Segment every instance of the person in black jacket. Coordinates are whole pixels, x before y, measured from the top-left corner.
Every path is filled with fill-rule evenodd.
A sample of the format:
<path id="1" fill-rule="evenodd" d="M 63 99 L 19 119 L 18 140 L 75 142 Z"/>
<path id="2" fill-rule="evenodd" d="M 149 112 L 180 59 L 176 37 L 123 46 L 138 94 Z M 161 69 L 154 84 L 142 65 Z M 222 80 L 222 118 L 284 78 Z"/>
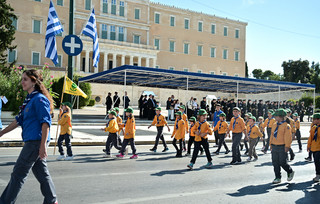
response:
<path id="1" fill-rule="evenodd" d="M 206 104 L 207 106 L 206 101 L 206 97 L 203 97 L 203 99 L 200 104 L 200 108 L 202 109 L 206 109 Z"/>
<path id="2" fill-rule="evenodd" d="M 138 101 L 139 115 L 140 120 L 142 117 L 143 119 L 143 101 L 144 95 L 143 97 L 142 93 Z"/>
<path id="3" fill-rule="evenodd" d="M 147 118 L 148 116 L 148 110 L 147 101 L 148 103 L 147 95 L 145 95 L 143 99 L 143 106 L 142 104 L 143 108 L 143 118 Z"/>
<path id="4" fill-rule="evenodd" d="M 125 91 L 125 96 L 123 96 L 124 108 L 127 109 L 129 107 L 130 101 L 129 97 L 127 95 L 127 91 Z"/>
<path id="5" fill-rule="evenodd" d="M 106 98 L 106 104 L 105 102 L 106 106 L 106 115 L 108 115 L 108 112 L 111 110 L 112 106 L 112 102 L 111 93 L 109 92 L 107 97 Z"/>
<path id="6" fill-rule="evenodd" d="M 115 92 L 115 96 L 114 94 L 113 99 L 114 107 L 119 107 L 120 103 L 120 100 L 121 102 L 119 95 L 118 97 L 118 92 Z"/>
<path id="7" fill-rule="evenodd" d="M 150 93 L 149 98 L 147 102 L 148 112 L 148 120 L 153 120 L 155 113 L 154 115 L 155 111 L 156 103 L 153 98 L 152 93 L 151 95 Z"/>
<path id="8" fill-rule="evenodd" d="M 263 108 L 264 110 L 263 105 L 263 100 L 259 100 L 258 107 L 258 117 L 263 116 L 264 116 L 264 115 Z"/>

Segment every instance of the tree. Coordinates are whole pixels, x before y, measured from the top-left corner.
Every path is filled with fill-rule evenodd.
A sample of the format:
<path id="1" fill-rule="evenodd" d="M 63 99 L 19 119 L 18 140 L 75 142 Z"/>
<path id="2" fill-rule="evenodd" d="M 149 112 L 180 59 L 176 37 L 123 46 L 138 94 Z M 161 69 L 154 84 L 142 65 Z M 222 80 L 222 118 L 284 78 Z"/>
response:
<path id="1" fill-rule="evenodd" d="M 263 71 L 260 69 L 254 69 L 252 72 L 254 78 L 259 79 L 261 79 L 263 74 Z"/>
<path id="2" fill-rule="evenodd" d="M 0 52 L 0 72 L 4 73 L 5 74 L 9 74 L 10 72 L 10 68 L 14 63 L 14 62 L 8 66 L 7 65 L 7 53 L 6 55 L 7 49 L 11 51 L 17 47 L 12 45 L 11 45 L 13 41 L 15 38 L 14 36 L 15 32 L 15 26 L 12 24 L 14 19 L 17 19 L 16 15 L 13 13 L 14 9 L 8 4 L 7 4 L 6 0 L 0 0 Z"/>
<path id="3" fill-rule="evenodd" d="M 316 92 L 319 93 L 320 91 L 320 67 L 319 63 L 312 62 L 311 68 L 312 74 L 310 82 L 311 84 L 315 84 L 316 88 Z"/>
<path id="4" fill-rule="evenodd" d="M 310 68 L 309 67 L 309 61 L 307 60 L 302 61 L 301 59 L 300 59 L 296 61 L 290 60 L 287 62 L 284 61 L 282 64 L 284 76 L 284 80 L 287 81 L 292 82 L 296 82 L 296 83 L 300 81 L 302 83 L 310 83 L 312 75 L 312 72 Z"/>
<path id="5" fill-rule="evenodd" d="M 245 62 L 245 78 L 248 78 L 249 76 L 249 74 L 247 62 Z"/>

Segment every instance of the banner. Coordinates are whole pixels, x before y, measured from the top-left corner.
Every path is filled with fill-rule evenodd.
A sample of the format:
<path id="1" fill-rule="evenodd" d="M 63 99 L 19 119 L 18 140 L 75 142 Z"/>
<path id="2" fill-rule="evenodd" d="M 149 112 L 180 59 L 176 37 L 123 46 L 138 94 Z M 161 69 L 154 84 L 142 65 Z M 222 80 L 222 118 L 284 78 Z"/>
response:
<path id="1" fill-rule="evenodd" d="M 81 96 L 85 98 L 87 98 L 87 96 L 75 83 L 66 76 L 65 75 L 64 89 L 64 93 L 66 93 L 72 95 Z"/>

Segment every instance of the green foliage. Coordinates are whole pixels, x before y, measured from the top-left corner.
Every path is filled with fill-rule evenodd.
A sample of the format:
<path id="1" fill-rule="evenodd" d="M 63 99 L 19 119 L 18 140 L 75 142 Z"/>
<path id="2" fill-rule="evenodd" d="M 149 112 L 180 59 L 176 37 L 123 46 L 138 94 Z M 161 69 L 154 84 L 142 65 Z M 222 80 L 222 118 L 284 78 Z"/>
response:
<path id="1" fill-rule="evenodd" d="M 320 108 L 320 96 L 317 96 L 315 99 L 316 110 L 318 108 Z"/>
<path id="2" fill-rule="evenodd" d="M 245 78 L 248 78 L 249 76 L 249 74 L 247 62 L 245 62 Z"/>
<path id="3" fill-rule="evenodd" d="M 94 106 L 95 104 L 95 100 L 94 99 L 90 99 L 88 106 Z"/>
<path id="4" fill-rule="evenodd" d="M 0 70 L 3 74 L 7 75 L 11 72 L 10 67 L 14 66 L 12 64 L 8 66 L 7 65 L 7 55 L 6 53 L 8 49 L 10 50 L 15 49 L 16 46 L 12 46 L 11 44 L 15 38 L 14 36 L 15 32 L 15 28 L 12 24 L 12 19 L 17 19 L 17 16 L 12 12 L 14 11 L 12 7 L 4 0 L 0 0 L 0 52 Z"/>
<path id="5" fill-rule="evenodd" d="M 281 75 L 278 75 L 276 74 L 270 70 L 263 71 L 260 69 L 254 69 L 252 72 L 254 78 L 258 79 L 271 80 L 278 81 L 282 80 L 282 79 Z"/>
<path id="6" fill-rule="evenodd" d="M 320 93 L 320 67 L 319 63 L 312 62 L 311 69 L 312 74 L 310 82 L 311 84 L 315 84 L 316 88 L 316 92 L 319 93 Z"/>
<path id="7" fill-rule="evenodd" d="M 261 79 L 263 74 L 263 71 L 260 69 L 254 69 L 252 72 L 254 78 L 259 79 Z"/>
<path id="8" fill-rule="evenodd" d="M 80 96 L 79 99 L 79 109 L 88 105 L 90 101 L 92 91 L 91 90 L 91 85 L 88 83 L 81 83 L 79 86 L 82 91 L 88 95 L 88 99 L 87 97 L 86 99 Z M 56 106 L 56 107 L 60 107 L 60 103 L 62 91 L 63 89 L 64 77 L 59 78 L 61 79 L 55 79 L 52 86 L 52 90 L 57 93 L 58 93 L 59 97 L 55 99 L 54 98 Z M 73 82 L 77 84 L 80 77 L 79 75 L 74 75 L 73 78 Z M 75 100 L 73 108 L 77 108 L 77 102 L 78 104 L 77 98 L 79 97 L 74 97 Z M 65 93 L 63 102 L 65 102 L 67 99 L 66 95 L 69 95 Z"/>
<path id="9" fill-rule="evenodd" d="M 310 68 L 309 67 L 309 61 L 307 60 L 302 61 L 301 59 L 300 59 L 296 61 L 290 60 L 287 62 L 283 62 L 282 67 L 283 67 L 284 79 L 286 81 L 292 82 L 296 82 L 296 83 L 300 81 L 302 83 L 310 83 L 312 75 L 312 72 Z"/>
<path id="10" fill-rule="evenodd" d="M 286 100 L 289 102 L 293 102 L 295 104 L 297 100 L 293 99 Z"/>
<path id="11" fill-rule="evenodd" d="M 309 96 L 302 96 L 304 97 L 300 98 L 299 103 L 304 102 L 305 106 L 305 107 L 309 107 L 311 103 L 312 105 L 313 103 L 313 97 Z"/>

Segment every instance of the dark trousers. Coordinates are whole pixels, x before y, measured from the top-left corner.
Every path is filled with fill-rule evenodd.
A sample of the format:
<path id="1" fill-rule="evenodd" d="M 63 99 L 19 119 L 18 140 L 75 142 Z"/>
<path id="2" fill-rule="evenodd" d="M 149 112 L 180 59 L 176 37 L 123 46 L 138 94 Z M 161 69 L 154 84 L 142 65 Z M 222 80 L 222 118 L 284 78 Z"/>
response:
<path id="1" fill-rule="evenodd" d="M 121 146 L 122 146 L 122 141 L 120 136 L 120 132 L 118 132 L 117 135 L 118 145 Z"/>
<path id="2" fill-rule="evenodd" d="M 190 136 L 188 142 L 188 146 L 187 153 L 190 154 L 191 152 L 191 147 L 194 142 L 195 137 L 194 136 Z M 203 152 L 203 149 L 200 145 L 200 152 Z"/>
<path id="3" fill-rule="evenodd" d="M 156 150 L 159 143 L 160 138 L 163 144 L 164 148 L 167 148 L 167 145 L 164 138 L 163 133 L 163 128 L 165 127 L 162 126 L 158 127 L 157 128 L 157 134 L 154 147 L 152 148 Z"/>
<path id="4" fill-rule="evenodd" d="M 272 158 L 272 162 L 274 169 L 275 177 L 281 179 L 281 167 L 288 173 L 292 173 L 293 170 L 287 162 L 287 154 L 285 151 L 285 146 L 283 145 L 272 145 L 272 153 L 271 151 Z"/>
<path id="5" fill-rule="evenodd" d="M 65 141 L 65 145 L 67 149 L 67 155 L 69 156 L 73 156 L 71 147 L 71 143 L 70 139 L 71 135 L 67 134 L 63 134 L 65 135 L 60 135 L 58 139 L 57 145 L 59 150 L 60 155 L 64 155 L 63 142 L 64 141 Z"/>
<path id="6" fill-rule="evenodd" d="M 143 118 L 143 107 L 140 107 L 139 111 L 140 109 L 139 114 L 139 118 Z"/>
<path id="7" fill-rule="evenodd" d="M 186 143 L 184 139 L 182 142 L 183 147 L 182 145 L 184 151 L 185 149 L 186 151 Z"/>
<path id="8" fill-rule="evenodd" d="M 124 139 L 123 142 L 121 150 L 121 154 L 124 154 L 126 148 L 130 141 L 130 143 L 132 151 L 133 156 L 134 155 L 136 154 L 136 150 L 135 145 L 134 138 L 129 138 L 131 139 Z"/>
<path id="9" fill-rule="evenodd" d="M 201 145 L 202 146 L 205 152 L 207 159 L 208 162 L 211 162 L 212 160 L 209 149 L 209 146 L 208 139 L 201 138 L 201 141 L 197 142 L 198 141 L 194 141 L 194 149 L 191 161 L 191 163 L 195 164 Z"/>
<path id="10" fill-rule="evenodd" d="M 258 158 L 258 155 L 256 153 L 256 146 L 258 142 L 259 138 L 249 138 L 249 146 L 250 146 L 248 154 L 248 155 L 251 159 L 253 155 L 254 158 Z"/>
<path id="11" fill-rule="evenodd" d="M 239 146 L 241 141 L 242 135 L 242 133 L 232 133 L 232 161 L 236 161 L 241 162 L 241 158 Z"/>
<path id="12" fill-rule="evenodd" d="M 226 151 L 229 151 L 228 147 L 225 142 L 225 134 L 218 134 L 218 141 L 219 139 L 218 149 L 215 151 L 219 153 L 222 146 L 223 145 Z"/>
<path id="13" fill-rule="evenodd" d="M 301 136 L 301 133 L 299 129 L 297 129 L 296 132 L 296 138 L 299 146 L 299 150 L 302 150 Z"/>
<path id="14" fill-rule="evenodd" d="M 148 111 L 148 120 L 153 120 L 155 114 L 153 113 L 155 113 L 152 107 L 152 109 L 149 108 Z"/>
<path id="15" fill-rule="evenodd" d="M 47 204 L 52 203 L 56 203 L 57 199 L 54 185 L 52 180 L 48 169 L 46 160 L 41 160 L 39 156 L 40 141 L 34 141 L 30 142 L 26 142 L 23 147 L 14 167 L 11 176 L 11 178 L 0 199 L 0 204 L 11 204 L 15 203 L 18 195 L 31 169 L 34 175 L 40 184 L 41 193 L 44 197 L 43 203 Z"/>
<path id="16" fill-rule="evenodd" d="M 300 122 L 305 122 L 303 121 L 304 115 L 305 114 L 300 114 Z"/>
<path id="17" fill-rule="evenodd" d="M 315 151 L 317 152 L 313 152 L 314 161 L 316 173 L 316 175 L 320 175 L 320 151 Z"/>
<path id="18" fill-rule="evenodd" d="M 214 131 L 215 143 L 217 145 L 219 145 L 219 141 L 220 137 L 219 138 L 218 134 L 219 136 L 218 131 Z"/>
<path id="19" fill-rule="evenodd" d="M 109 155 L 110 155 L 110 151 L 113 145 L 117 150 L 121 150 L 121 146 L 119 146 L 118 141 L 118 135 L 115 133 L 109 133 L 108 140 L 107 138 L 106 145 L 106 154 Z"/>
<path id="20" fill-rule="evenodd" d="M 264 150 L 265 152 L 269 149 L 270 143 L 271 129 L 272 128 L 267 127 L 267 136 L 268 136 Z"/>
<path id="21" fill-rule="evenodd" d="M 182 139 L 176 140 L 178 139 L 174 138 L 172 143 L 175 148 L 177 152 L 177 154 L 181 154 L 182 152 L 182 147 L 183 149 L 182 144 Z M 178 148 L 177 144 L 176 144 L 178 140 L 180 148 Z"/>
<path id="22" fill-rule="evenodd" d="M 246 149 L 246 153 L 247 152 L 249 151 L 249 147 L 248 142 L 247 140 L 244 140 L 244 145 Z"/>

